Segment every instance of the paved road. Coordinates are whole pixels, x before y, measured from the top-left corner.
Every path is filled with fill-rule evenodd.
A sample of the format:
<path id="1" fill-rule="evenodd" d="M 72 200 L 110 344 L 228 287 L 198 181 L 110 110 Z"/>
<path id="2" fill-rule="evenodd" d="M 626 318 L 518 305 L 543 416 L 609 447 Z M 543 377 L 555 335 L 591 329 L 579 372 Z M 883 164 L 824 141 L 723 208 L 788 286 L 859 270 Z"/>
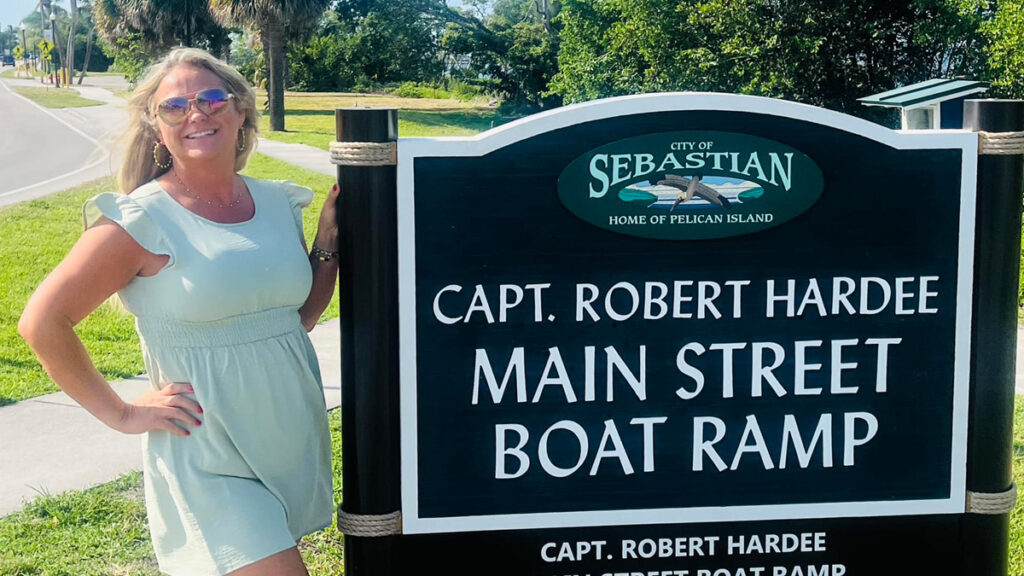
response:
<path id="1" fill-rule="evenodd" d="M 93 138 L 79 129 L 74 128 L 56 114 L 14 93 L 8 86 L 14 82 L 5 80 L 0 82 L 0 206 L 37 196 L 25 196 L 40 185 L 66 174 L 80 172 L 104 161 L 108 155 L 105 149 Z"/>

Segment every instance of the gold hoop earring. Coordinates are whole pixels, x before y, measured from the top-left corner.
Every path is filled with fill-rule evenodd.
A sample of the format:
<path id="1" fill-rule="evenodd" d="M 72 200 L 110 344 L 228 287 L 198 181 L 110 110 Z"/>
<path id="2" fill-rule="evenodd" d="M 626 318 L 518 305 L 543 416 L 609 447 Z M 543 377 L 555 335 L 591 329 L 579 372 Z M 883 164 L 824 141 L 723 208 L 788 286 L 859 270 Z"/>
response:
<path id="1" fill-rule="evenodd" d="M 238 151 L 243 151 L 245 148 L 245 134 L 244 130 L 240 130 L 238 139 L 239 143 L 237 147 Z"/>
<path id="2" fill-rule="evenodd" d="M 168 149 L 168 159 L 166 164 L 161 164 L 159 157 L 159 150 L 162 143 L 158 141 L 154 143 L 153 154 L 154 163 L 158 168 L 165 169 L 169 168 L 173 162 L 173 157 L 169 153 Z"/>

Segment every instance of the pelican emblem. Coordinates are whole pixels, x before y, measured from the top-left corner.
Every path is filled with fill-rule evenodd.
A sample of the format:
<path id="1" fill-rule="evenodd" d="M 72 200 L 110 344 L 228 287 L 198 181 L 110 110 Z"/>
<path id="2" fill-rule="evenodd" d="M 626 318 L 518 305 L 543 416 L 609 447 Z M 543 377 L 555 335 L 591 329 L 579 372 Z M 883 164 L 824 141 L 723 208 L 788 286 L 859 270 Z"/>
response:
<path id="1" fill-rule="evenodd" d="M 677 206 L 682 203 L 691 200 L 695 195 L 719 207 L 727 207 L 730 203 L 728 199 L 724 197 L 718 192 L 710 187 L 701 183 L 701 176 L 695 176 L 691 179 L 687 179 L 677 175 L 671 174 L 666 174 L 664 178 L 656 183 L 658 185 L 663 185 L 672 187 L 680 190 L 676 200 L 670 211 L 674 211 Z"/>

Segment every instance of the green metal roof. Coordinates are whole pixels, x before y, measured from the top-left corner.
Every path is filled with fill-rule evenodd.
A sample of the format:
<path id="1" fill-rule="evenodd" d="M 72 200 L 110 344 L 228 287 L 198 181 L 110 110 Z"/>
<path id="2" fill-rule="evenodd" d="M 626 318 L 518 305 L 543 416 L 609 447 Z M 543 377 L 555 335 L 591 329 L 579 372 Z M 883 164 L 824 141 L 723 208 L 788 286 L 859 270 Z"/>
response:
<path id="1" fill-rule="evenodd" d="M 966 80 L 944 79 L 932 79 L 926 81 L 865 97 L 857 99 L 861 104 L 872 106 L 899 107 L 909 107 L 923 102 L 934 101 L 944 101 L 987 90 L 988 86 L 985 82 Z"/>

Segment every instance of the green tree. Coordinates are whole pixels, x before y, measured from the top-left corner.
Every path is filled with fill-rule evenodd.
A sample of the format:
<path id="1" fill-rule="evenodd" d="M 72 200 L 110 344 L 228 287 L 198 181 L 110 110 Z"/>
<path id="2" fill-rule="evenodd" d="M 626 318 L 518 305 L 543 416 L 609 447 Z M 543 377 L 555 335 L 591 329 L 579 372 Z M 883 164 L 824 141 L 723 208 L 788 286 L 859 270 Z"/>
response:
<path id="1" fill-rule="evenodd" d="M 136 32 L 132 32 L 121 36 L 114 40 L 114 45 L 107 48 L 113 53 L 114 63 L 118 71 L 124 74 L 126 82 L 134 89 L 142 75 L 152 62 L 152 57 L 145 47 L 142 35 Z"/>
<path id="2" fill-rule="evenodd" d="M 763 95 L 803 102 L 868 117 L 880 112 L 860 106 L 855 98 L 934 77 L 964 75 L 978 76 L 984 69 L 982 24 L 990 15 L 988 3 L 981 0 L 851 0 L 839 3 L 829 0 L 714 0 L 683 2 L 672 0 L 565 0 L 560 18 L 563 26 L 559 70 L 551 86 L 569 102 L 619 94 L 672 90 L 705 90 Z"/>
<path id="3" fill-rule="evenodd" d="M 990 75 L 996 95 L 1009 98 L 1024 98 L 1024 0 L 1001 0 L 993 19 L 985 24 L 985 34 L 991 40 L 987 53 L 989 59 Z"/>
<path id="4" fill-rule="evenodd" d="M 468 57 L 469 67 L 463 72 L 468 79 L 481 76 L 491 78 L 509 106 L 525 110 L 559 105 L 561 98 L 548 92 L 549 82 L 557 70 L 560 31 L 557 22 L 552 21 L 561 4 L 538 0 L 496 0 L 490 13 L 484 10 L 484 2 L 467 2 L 467 8 L 456 10 L 449 8 L 436 8 L 434 13 L 442 16 L 448 24 L 441 38 L 442 48 L 458 60 L 465 61 L 460 56 Z"/>
<path id="5" fill-rule="evenodd" d="M 317 91 L 350 90 L 357 86 L 367 86 L 412 81 L 432 81 L 438 78 L 442 69 L 433 21 L 416 1 L 360 0 L 343 0 L 323 17 L 311 41 L 305 43 L 291 42 L 288 59 L 291 85 L 298 90 Z"/>
<path id="6" fill-rule="evenodd" d="M 253 35 L 243 30 L 239 33 L 233 35 L 230 50 L 230 61 L 242 75 L 248 79 L 256 89 L 265 88 L 257 77 L 265 77 L 266 64 L 263 58 L 263 50 Z"/>
<path id="7" fill-rule="evenodd" d="M 85 46 L 84 52 L 81 62 L 81 70 L 78 79 L 78 83 L 80 86 L 92 62 L 94 41 L 96 34 L 96 28 L 90 3 L 85 1 L 79 14 L 79 20 L 76 32 L 76 61 L 78 60 L 77 55 L 77 51 L 84 39 Z"/>
<path id="8" fill-rule="evenodd" d="M 406 2 L 391 0 L 362 0 L 358 2 L 342 0 L 335 7 L 340 32 L 351 37 L 352 51 L 359 56 L 357 64 L 362 76 L 381 82 L 413 80 L 424 80 L 440 73 L 440 63 L 437 57 L 439 47 L 432 21 L 423 13 L 417 2 Z"/>
<path id="9" fill-rule="evenodd" d="M 13 26 L 8 25 L 7 27 L 0 26 L 0 49 L 4 50 L 3 54 L 13 53 L 14 47 L 20 44 L 20 38 L 15 31 Z"/>
<path id="10" fill-rule="evenodd" d="M 116 48 L 116 40 L 132 33 L 135 38 L 133 42 L 151 58 L 158 56 L 177 45 L 202 47 L 216 54 L 224 54 L 229 44 L 228 32 L 213 19 L 206 0 L 94 0 L 92 11 L 98 34 L 104 46 L 112 49 Z"/>
<path id="11" fill-rule="evenodd" d="M 77 17 L 72 28 L 71 14 L 63 8 L 55 4 L 46 6 L 43 10 L 48 10 L 52 7 L 56 20 L 57 29 L 62 38 L 61 42 L 65 50 L 70 46 L 73 50 L 71 60 L 77 65 L 81 64 L 81 70 L 106 70 L 111 60 L 101 51 L 93 51 L 92 46 L 95 35 L 92 7 L 93 1 L 77 0 Z M 24 23 L 27 43 L 31 47 L 36 46 L 43 36 L 40 23 L 45 22 L 47 31 L 50 27 L 49 12 L 41 20 L 39 12 L 34 12 L 26 16 L 18 26 Z M 74 42 L 65 42 L 65 34 L 74 29 Z M 21 43 L 20 30 L 13 29 L 17 42 Z"/>
<path id="12" fill-rule="evenodd" d="M 258 33 L 259 37 L 267 52 L 269 79 L 270 130 L 281 131 L 285 130 L 284 87 L 284 75 L 286 63 L 285 50 L 285 32 L 286 26 L 290 36 L 309 29 L 312 23 L 316 23 L 332 0 L 210 0 L 209 4 L 214 16 L 227 25 L 236 25 Z"/>

